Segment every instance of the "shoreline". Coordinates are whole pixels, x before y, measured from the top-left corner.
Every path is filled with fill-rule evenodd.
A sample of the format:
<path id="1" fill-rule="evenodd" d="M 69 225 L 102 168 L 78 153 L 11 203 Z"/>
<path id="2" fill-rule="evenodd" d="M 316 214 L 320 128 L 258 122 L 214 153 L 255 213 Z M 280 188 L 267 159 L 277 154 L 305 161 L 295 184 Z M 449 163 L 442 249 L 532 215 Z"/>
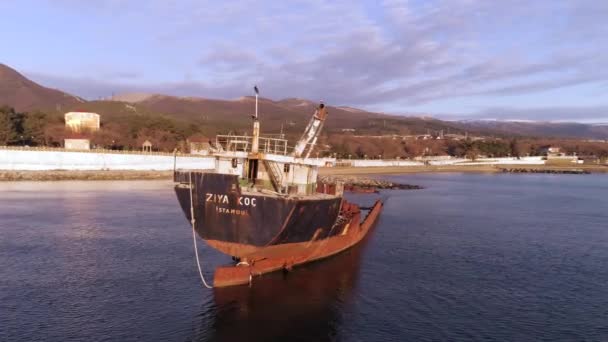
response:
<path id="1" fill-rule="evenodd" d="M 17 181 L 72 181 L 76 180 L 83 181 L 100 181 L 139 180 L 173 180 L 173 171 L 128 171 L 108 170 L 106 171 L 56 170 L 50 171 L 0 171 L 0 182 L 4 181 L 8 182 Z"/>
<path id="2" fill-rule="evenodd" d="M 502 165 L 458 165 L 436 166 L 401 166 L 379 167 L 341 167 L 321 168 L 319 174 L 324 176 L 335 175 L 369 175 L 392 174 L 436 173 L 506 173 L 502 169 L 525 169 L 534 171 L 559 172 L 578 170 L 586 171 L 590 173 L 608 173 L 608 165 L 578 165 L 574 167 L 569 167 L 546 165 L 532 165 L 510 164 Z M 516 174 L 527 174 L 523 172 L 516 172 Z"/>
<path id="3" fill-rule="evenodd" d="M 319 176 L 345 176 L 395 174 L 440 173 L 503 173 L 503 169 L 528 169 L 532 174 L 536 171 L 553 172 L 557 173 L 574 170 L 582 170 L 593 174 L 598 173 L 608 173 L 608 165 L 579 165 L 572 167 L 537 165 L 473 165 L 469 166 L 461 165 L 435 166 L 402 166 L 380 167 L 322 167 L 319 172 Z M 78 180 L 88 181 L 119 180 L 172 180 L 174 171 L 141 171 L 109 170 L 103 171 L 47 170 L 45 171 L 0 171 L 0 181 L 55 181 Z M 526 172 L 515 172 L 519 174 L 526 174 Z"/>

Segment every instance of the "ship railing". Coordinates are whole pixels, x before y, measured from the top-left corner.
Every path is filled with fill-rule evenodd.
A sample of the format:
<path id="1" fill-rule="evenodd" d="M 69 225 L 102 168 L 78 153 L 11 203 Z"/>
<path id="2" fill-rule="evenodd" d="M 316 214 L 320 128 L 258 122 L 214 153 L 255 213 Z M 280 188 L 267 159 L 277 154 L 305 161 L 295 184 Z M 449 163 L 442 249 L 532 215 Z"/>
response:
<path id="1" fill-rule="evenodd" d="M 221 150 L 232 152 L 236 151 L 251 152 L 253 137 L 249 136 L 221 135 L 216 135 L 216 146 L 221 147 Z M 259 137 L 258 151 L 269 154 L 287 155 L 290 150 L 288 147 L 288 142 L 286 139 L 263 137 Z"/>

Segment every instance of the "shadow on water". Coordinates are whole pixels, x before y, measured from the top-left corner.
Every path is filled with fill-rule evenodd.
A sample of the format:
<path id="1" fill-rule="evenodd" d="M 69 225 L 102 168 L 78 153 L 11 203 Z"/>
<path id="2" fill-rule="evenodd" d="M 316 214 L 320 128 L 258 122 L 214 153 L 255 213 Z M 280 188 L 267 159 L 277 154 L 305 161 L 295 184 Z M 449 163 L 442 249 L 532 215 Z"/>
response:
<path id="1" fill-rule="evenodd" d="M 245 340 L 250 341 L 269 341 L 273 340 L 312 341 L 336 340 L 343 310 L 350 305 L 358 280 L 361 257 L 369 239 L 370 235 L 351 249 L 330 258 L 297 268 L 291 273 L 274 273 L 255 278 L 251 287 L 239 286 L 213 289 L 215 305 L 212 310 L 202 313 L 194 333 L 194 340 L 225 341 Z"/>

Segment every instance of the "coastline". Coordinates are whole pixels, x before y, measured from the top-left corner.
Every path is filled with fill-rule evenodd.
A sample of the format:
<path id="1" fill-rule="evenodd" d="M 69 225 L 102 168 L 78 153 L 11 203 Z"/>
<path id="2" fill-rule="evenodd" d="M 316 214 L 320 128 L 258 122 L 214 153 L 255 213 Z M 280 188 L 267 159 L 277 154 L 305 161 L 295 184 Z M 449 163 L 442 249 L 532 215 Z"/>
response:
<path id="1" fill-rule="evenodd" d="M 114 170 L 100 171 L 85 171 L 63 170 L 53 170 L 51 171 L 0 171 L 0 181 L 58 181 L 79 180 L 92 181 L 115 180 L 169 180 L 173 179 L 173 171 L 118 171 Z"/>
<path id="2" fill-rule="evenodd" d="M 447 166 L 402 166 L 380 167 L 324 167 L 320 168 L 319 176 L 346 176 L 392 174 L 431 173 L 503 173 L 503 169 L 525 169 L 533 171 L 555 172 L 557 173 L 572 170 L 581 170 L 593 173 L 608 173 L 608 165 L 579 165 L 572 167 L 537 165 L 461 165 L 451 165 Z M 50 171 L 0 171 L 0 181 L 49 181 L 82 180 L 98 181 L 105 180 L 171 180 L 173 176 L 173 171 L 129 171 L 125 170 L 87 171 L 61 170 L 54 170 Z"/>
<path id="3" fill-rule="evenodd" d="M 574 167 L 570 167 L 543 165 L 506 165 L 458 165 L 436 166 L 402 166 L 380 167 L 325 167 L 320 169 L 320 175 L 367 175 L 390 174 L 427 173 L 503 173 L 503 169 L 524 169 L 551 172 L 560 172 L 572 170 L 581 170 L 593 173 L 608 173 L 608 165 L 578 165 Z"/>

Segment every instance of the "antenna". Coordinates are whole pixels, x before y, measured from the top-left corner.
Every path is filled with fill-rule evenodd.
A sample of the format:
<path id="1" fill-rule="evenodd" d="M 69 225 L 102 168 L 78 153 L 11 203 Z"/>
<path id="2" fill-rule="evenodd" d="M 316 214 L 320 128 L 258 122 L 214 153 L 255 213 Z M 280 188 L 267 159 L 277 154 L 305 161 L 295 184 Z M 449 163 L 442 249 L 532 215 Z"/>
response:
<path id="1" fill-rule="evenodd" d="M 253 130 L 252 145 L 251 152 L 253 153 L 257 153 L 259 148 L 259 132 L 260 130 L 258 118 L 258 100 L 259 90 L 257 86 L 258 85 L 254 85 L 255 97 L 255 114 L 253 120 Z"/>
<path id="2" fill-rule="evenodd" d="M 259 90 L 257 86 L 258 85 L 254 85 L 255 97 L 255 119 L 259 118 L 258 117 L 258 100 Z"/>

